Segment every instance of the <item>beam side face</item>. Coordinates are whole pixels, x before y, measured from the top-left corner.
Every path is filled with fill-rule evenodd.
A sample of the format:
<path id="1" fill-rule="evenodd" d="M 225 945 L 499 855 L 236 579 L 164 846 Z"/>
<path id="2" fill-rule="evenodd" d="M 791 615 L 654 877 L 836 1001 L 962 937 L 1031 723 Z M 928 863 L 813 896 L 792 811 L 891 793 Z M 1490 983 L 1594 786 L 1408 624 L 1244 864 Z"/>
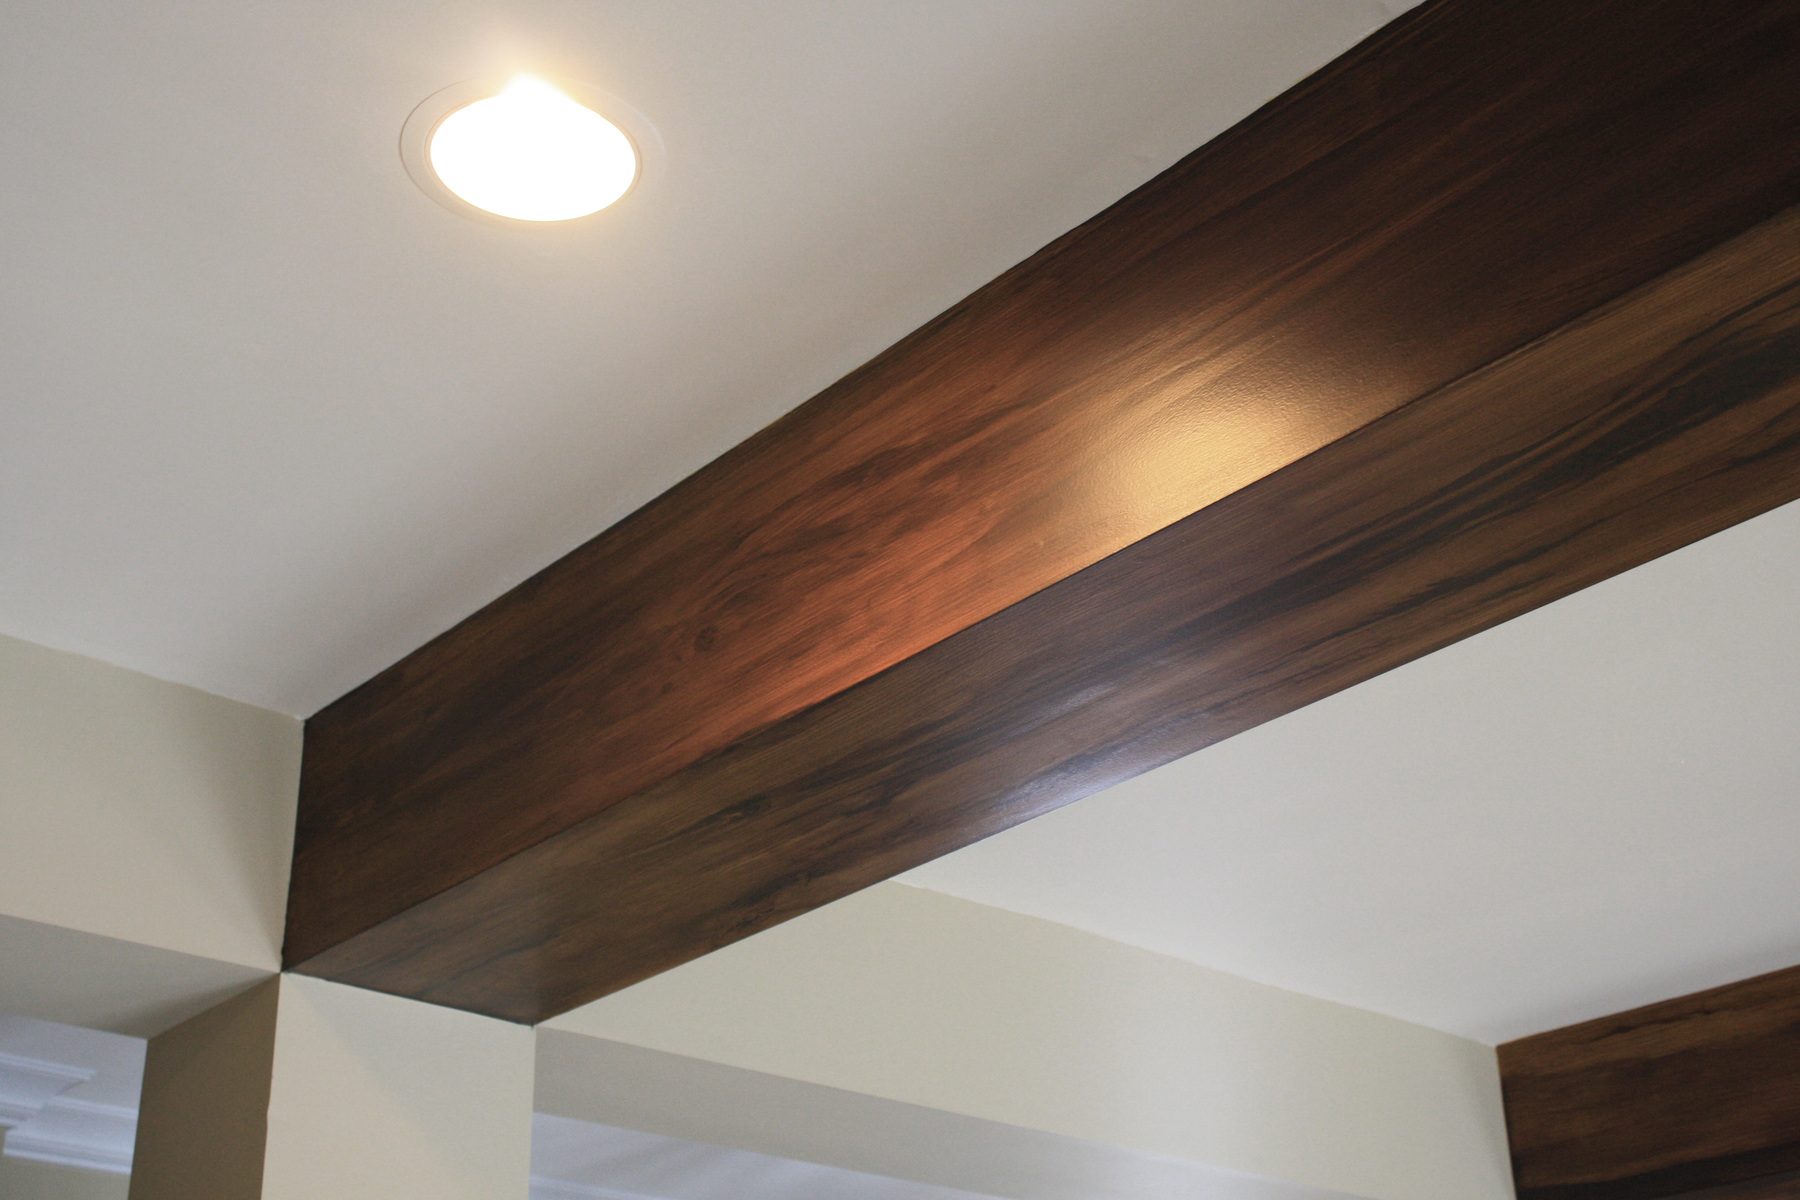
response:
<path id="1" fill-rule="evenodd" d="M 308 724 L 285 959 L 302 963 L 723 753 L 1553 329 L 1800 200 L 1799 1 L 1736 4 L 1439 0 L 1403 17 L 1357 50 L 628 519 L 313 718 Z"/>
<path id="2" fill-rule="evenodd" d="M 1656 1200 L 1719 1187 L 1718 1198 L 1800 1195 L 1800 991 L 1800 966 L 1514 1041 L 1499 1048 L 1512 1155 L 1522 1200 Z"/>
<path id="3" fill-rule="evenodd" d="M 1795 210 L 1470 377 L 1382 420 L 973 627 L 318 956 L 303 971 L 526 1022 L 550 1017 L 1291 710 L 1800 496 L 1800 210 Z"/>

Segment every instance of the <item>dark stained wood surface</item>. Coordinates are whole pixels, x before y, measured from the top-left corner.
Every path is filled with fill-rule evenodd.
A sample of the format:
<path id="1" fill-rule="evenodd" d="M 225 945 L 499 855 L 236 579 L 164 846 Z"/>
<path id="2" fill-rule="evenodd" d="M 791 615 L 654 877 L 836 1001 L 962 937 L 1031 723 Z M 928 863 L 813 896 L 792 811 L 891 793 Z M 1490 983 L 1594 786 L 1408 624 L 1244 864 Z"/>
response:
<path id="1" fill-rule="evenodd" d="M 1686 1200 L 1768 1200 L 1800 1196 L 1800 966 L 1764 976 L 1515 1041 L 1499 1048 L 1510 1140 L 1520 1200 L 1645 1200 L 1679 1196 Z"/>
<path id="2" fill-rule="evenodd" d="M 1681 1194 L 1672 1200 L 1800 1200 L 1800 1172 L 1785 1172 L 1778 1175 L 1765 1177 L 1748 1182 Z"/>
<path id="3" fill-rule="evenodd" d="M 1800 495 L 1800 212 L 1785 215 L 1544 339 L 1362 429 L 850 689 L 714 755 L 312 960 L 304 971 L 523 1021 L 541 1020 L 1285 712 Z"/>
<path id="4" fill-rule="evenodd" d="M 723 753 L 1515 348 L 1800 201 L 1800 0 L 1437 0 L 1404 16 L 1346 57 L 604 534 L 308 721 L 285 957 L 305 962 Z"/>

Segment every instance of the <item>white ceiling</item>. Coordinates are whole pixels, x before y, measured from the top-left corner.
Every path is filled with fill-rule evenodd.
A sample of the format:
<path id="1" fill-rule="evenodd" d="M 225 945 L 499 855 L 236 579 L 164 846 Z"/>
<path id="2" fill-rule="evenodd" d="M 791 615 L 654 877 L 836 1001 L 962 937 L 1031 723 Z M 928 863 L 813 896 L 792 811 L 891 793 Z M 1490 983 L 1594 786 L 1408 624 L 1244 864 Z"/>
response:
<path id="1" fill-rule="evenodd" d="M 1213 747 L 910 872 L 902 881 L 1061 923 L 1261 981 L 1494 1042 L 1800 963 L 1800 503 L 1765 515 Z"/>
<path id="2" fill-rule="evenodd" d="M 0 262 L 0 631 L 299 715 L 315 710 L 609 524 L 1232 123 L 1409 4 L 1372 0 L 725 0 L 679 5 L 640 0 L 318 0 L 17 0 L 0 19 Z M 665 148 L 660 176 L 599 218 L 562 228 L 501 228 L 444 211 L 407 180 L 396 151 L 401 124 L 416 103 L 451 83 L 523 67 L 596 85 L 629 101 L 657 127 Z"/>

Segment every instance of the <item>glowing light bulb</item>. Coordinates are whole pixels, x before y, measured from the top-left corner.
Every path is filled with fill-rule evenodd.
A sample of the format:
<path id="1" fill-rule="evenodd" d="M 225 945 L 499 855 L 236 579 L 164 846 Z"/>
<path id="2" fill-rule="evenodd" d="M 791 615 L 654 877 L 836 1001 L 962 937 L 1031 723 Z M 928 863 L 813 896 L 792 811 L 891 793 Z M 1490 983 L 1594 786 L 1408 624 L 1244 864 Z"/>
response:
<path id="1" fill-rule="evenodd" d="M 606 208 L 628 190 L 638 174 L 638 156 L 629 138 L 614 124 L 542 80 L 520 74 L 497 94 L 454 111 L 438 125 L 429 142 L 430 167 L 451 192 L 480 209 L 510 218 L 542 222 L 574 219 Z"/>

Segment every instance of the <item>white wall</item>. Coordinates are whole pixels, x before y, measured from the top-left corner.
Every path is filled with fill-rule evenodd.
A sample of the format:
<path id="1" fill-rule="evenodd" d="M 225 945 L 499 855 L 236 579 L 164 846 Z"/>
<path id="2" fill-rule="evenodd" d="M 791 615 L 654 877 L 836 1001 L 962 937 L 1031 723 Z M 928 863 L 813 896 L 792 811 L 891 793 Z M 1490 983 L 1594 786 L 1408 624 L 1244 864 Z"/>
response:
<path id="1" fill-rule="evenodd" d="M 1413 1024 L 1258 984 L 1033 918 L 890 883 L 861 893 L 554 1020 L 550 1027 L 1075 1138 L 1383 1200 L 1509 1200 L 1512 1195 L 1496 1067 L 1492 1048 Z"/>
<path id="2" fill-rule="evenodd" d="M 0 636 L 0 927 L 0 1009 L 143 1034 L 278 968 L 299 773 L 301 724 L 298 720 L 66 653 Z"/>

